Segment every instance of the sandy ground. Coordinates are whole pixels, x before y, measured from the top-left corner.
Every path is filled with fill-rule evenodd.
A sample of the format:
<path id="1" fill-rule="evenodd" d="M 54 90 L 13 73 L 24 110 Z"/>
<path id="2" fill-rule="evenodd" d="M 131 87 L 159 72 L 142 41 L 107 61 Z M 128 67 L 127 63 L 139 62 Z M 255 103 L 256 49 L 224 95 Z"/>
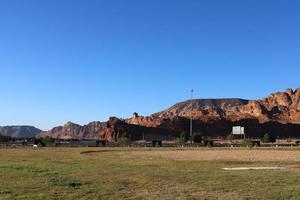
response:
<path id="1" fill-rule="evenodd" d="M 157 157 L 168 158 L 178 160 L 184 160 L 207 161 L 234 161 L 257 162 L 300 162 L 300 151 L 278 150 L 217 150 L 212 150 L 163 150 L 141 151 L 126 151 L 126 153 L 122 152 L 118 152 L 118 154 L 126 156 L 133 158 L 134 157 Z"/>

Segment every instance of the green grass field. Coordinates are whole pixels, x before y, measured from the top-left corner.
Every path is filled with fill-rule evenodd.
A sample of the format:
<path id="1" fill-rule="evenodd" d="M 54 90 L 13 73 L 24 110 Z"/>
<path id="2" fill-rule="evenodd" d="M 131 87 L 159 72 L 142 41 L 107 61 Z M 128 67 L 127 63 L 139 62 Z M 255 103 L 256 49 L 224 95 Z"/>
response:
<path id="1" fill-rule="evenodd" d="M 271 170 L 231 171 L 223 171 L 222 167 L 263 166 L 275 166 L 300 165 L 300 150 L 257 150 L 240 149 L 234 150 L 226 150 L 204 149 L 183 150 L 169 149 L 157 149 L 101 148 L 46 148 L 42 149 L 0 149 L 0 199 L 231 199 L 300 199 L 300 170 L 283 170 L 279 171 Z M 100 151 L 86 154 L 81 152 L 92 151 Z M 234 153 L 233 157 L 225 157 Z M 177 153 L 181 156 L 176 157 Z"/>

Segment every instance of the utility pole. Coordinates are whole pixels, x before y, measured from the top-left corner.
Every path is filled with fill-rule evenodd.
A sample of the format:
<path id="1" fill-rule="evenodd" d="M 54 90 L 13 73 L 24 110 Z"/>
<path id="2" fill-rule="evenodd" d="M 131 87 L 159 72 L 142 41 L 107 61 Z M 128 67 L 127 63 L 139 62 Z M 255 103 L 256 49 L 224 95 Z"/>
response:
<path id="1" fill-rule="evenodd" d="M 191 103 L 191 109 L 190 124 L 190 142 L 192 145 L 192 141 L 193 129 L 193 114 L 192 116 L 193 112 L 192 114 L 193 110 L 193 96 L 194 90 L 193 89 L 189 92 L 191 92 L 191 101 L 190 99 Z"/>

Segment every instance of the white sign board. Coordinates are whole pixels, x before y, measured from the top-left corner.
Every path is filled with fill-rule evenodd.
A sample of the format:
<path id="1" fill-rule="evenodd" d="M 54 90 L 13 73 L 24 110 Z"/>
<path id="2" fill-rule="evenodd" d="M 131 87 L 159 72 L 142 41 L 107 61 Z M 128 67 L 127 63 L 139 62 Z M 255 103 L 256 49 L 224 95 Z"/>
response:
<path id="1" fill-rule="evenodd" d="M 236 126 L 232 128 L 232 134 L 235 135 L 245 135 L 244 127 L 238 126 Z"/>

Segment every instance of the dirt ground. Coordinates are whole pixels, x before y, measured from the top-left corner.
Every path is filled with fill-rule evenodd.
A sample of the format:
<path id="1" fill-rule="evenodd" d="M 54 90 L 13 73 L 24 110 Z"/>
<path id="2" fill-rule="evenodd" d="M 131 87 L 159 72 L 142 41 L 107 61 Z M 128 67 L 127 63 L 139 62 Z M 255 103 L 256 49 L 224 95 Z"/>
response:
<path id="1" fill-rule="evenodd" d="M 157 157 L 168 158 L 178 160 L 183 160 L 206 161 L 234 161 L 257 162 L 300 162 L 300 150 L 249 150 L 223 150 L 213 149 L 211 150 L 162 150 L 140 151 L 129 151 L 125 154 L 120 152 L 120 155 L 131 157 Z M 97 155 L 94 152 L 93 155 Z"/>

